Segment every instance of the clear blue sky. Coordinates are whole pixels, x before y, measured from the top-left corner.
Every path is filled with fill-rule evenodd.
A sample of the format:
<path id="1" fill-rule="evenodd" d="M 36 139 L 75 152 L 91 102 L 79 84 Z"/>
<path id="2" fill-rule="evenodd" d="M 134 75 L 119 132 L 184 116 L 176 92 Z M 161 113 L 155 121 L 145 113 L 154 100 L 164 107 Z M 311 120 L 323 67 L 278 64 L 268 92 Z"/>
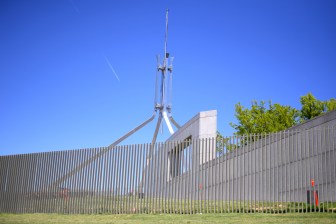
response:
<path id="1" fill-rule="evenodd" d="M 251 100 L 266 100 L 299 108 L 299 98 L 311 91 L 318 99 L 325 100 L 336 97 L 336 1 L 314 0 L 216 1 L 203 0 L 195 1 L 130 1 L 126 0 L 100 1 L 58 0 L 34 1 L 1 0 L 0 5 L 0 155 L 106 146 L 150 116 L 153 110 L 154 87 L 156 67 L 156 54 L 163 54 L 165 9 L 170 8 L 168 50 L 174 58 L 173 99 L 173 115 L 181 125 L 200 111 L 218 109 L 218 129 L 225 135 L 231 135 L 234 131 L 228 124 L 235 121 L 234 106 L 238 101 L 249 108 Z M 123 143 L 150 143 L 155 126 L 155 121 Z M 169 131 L 165 127 L 157 140 L 164 141 Z M 105 58 L 110 61 L 120 80 L 115 77 Z"/>

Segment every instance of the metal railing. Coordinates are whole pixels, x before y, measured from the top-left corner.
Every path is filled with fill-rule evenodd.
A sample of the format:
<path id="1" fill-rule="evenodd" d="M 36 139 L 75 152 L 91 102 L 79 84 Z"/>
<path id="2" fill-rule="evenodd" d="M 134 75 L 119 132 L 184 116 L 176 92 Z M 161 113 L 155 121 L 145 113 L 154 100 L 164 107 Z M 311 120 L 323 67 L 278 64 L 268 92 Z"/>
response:
<path id="1" fill-rule="evenodd" d="M 335 128 L 326 127 L 317 130 L 287 131 L 271 134 L 265 134 L 212 139 L 198 139 L 176 142 L 158 143 L 153 146 L 146 144 L 52 152 L 4 156 L 0 156 L 0 212 L 15 213 L 84 213 L 88 214 L 111 213 L 117 214 L 126 213 L 177 213 L 181 214 L 238 212 L 245 213 L 323 212 L 336 212 L 336 167 Z"/>

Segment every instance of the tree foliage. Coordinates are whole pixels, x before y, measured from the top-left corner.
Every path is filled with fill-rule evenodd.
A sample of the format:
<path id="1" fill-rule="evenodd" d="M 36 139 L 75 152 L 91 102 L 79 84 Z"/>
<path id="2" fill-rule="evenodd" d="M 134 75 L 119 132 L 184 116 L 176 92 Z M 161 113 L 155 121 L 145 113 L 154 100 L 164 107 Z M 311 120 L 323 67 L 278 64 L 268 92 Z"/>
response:
<path id="1" fill-rule="evenodd" d="M 336 100 L 332 98 L 332 99 L 325 101 L 321 101 L 317 99 L 310 93 L 300 98 L 301 108 L 302 109 L 298 110 L 289 106 L 285 106 L 278 104 L 273 104 L 269 101 L 267 105 L 264 101 L 253 101 L 250 109 L 243 106 L 239 103 L 235 105 L 235 116 L 238 120 L 238 124 L 230 123 L 230 124 L 236 131 L 236 135 L 256 134 L 278 132 L 289 128 L 295 125 L 306 121 L 329 111 L 336 109 Z"/>
<path id="2" fill-rule="evenodd" d="M 332 98 L 332 99 L 326 101 L 322 101 L 317 99 L 310 93 L 306 95 L 301 97 L 300 100 L 302 107 L 300 112 L 301 122 L 303 122 L 313 118 L 317 116 L 321 115 L 326 112 L 331 111 L 336 109 L 336 100 Z"/>
<path id="3" fill-rule="evenodd" d="M 216 143 L 216 151 L 220 153 L 225 153 L 227 151 L 231 151 L 237 148 L 237 145 L 232 143 L 230 137 L 225 137 L 218 131 L 217 130 Z"/>
<path id="4" fill-rule="evenodd" d="M 336 99 L 332 99 L 334 98 L 330 99 L 330 100 L 325 102 L 326 111 L 328 112 L 329 111 L 336 110 Z"/>
<path id="5" fill-rule="evenodd" d="M 216 145 L 217 152 L 222 153 L 236 149 L 245 144 L 252 141 L 252 142 L 263 137 L 265 133 L 272 133 L 285 130 L 295 125 L 306 121 L 329 111 L 336 110 L 336 99 L 333 98 L 326 101 L 321 101 L 317 99 L 310 93 L 300 98 L 301 108 L 302 109 L 298 110 L 289 106 L 285 106 L 278 104 L 272 104 L 270 100 L 266 105 L 265 101 L 253 101 L 250 109 L 243 106 L 239 103 L 235 105 L 235 116 L 238 120 L 238 124 L 233 123 L 229 123 L 236 131 L 235 135 L 241 136 L 238 141 L 233 142 L 231 138 L 222 136 L 219 131 L 217 132 Z"/>
<path id="6" fill-rule="evenodd" d="M 273 104 L 269 101 L 267 105 L 264 101 L 259 102 L 253 101 L 250 109 L 243 107 L 240 103 L 236 104 L 235 109 L 235 115 L 240 124 L 229 123 L 237 131 L 236 134 L 239 135 L 266 133 L 276 132 L 284 130 L 298 123 L 299 111 L 289 106 L 283 106 L 279 104 Z"/>
<path id="7" fill-rule="evenodd" d="M 322 101 L 318 100 L 310 93 L 309 93 L 306 95 L 301 97 L 300 100 L 302 106 L 301 113 L 301 121 L 305 121 L 317 116 L 321 115 L 324 111 L 324 107 L 325 107 L 324 103 Z"/>

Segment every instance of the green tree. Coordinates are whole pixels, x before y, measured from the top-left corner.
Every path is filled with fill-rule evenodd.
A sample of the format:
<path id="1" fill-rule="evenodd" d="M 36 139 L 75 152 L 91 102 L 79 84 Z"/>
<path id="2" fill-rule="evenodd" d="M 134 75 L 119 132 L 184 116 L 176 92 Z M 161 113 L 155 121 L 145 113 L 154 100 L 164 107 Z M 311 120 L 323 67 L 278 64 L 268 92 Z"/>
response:
<path id="1" fill-rule="evenodd" d="M 223 152 L 234 150 L 247 143 L 263 137 L 265 133 L 272 133 L 285 130 L 301 122 L 301 123 L 329 111 L 336 110 L 336 99 L 332 98 L 327 101 L 321 101 L 317 99 L 310 93 L 300 98 L 301 106 L 301 110 L 298 110 L 289 106 L 285 106 L 278 104 L 273 104 L 269 101 L 267 105 L 266 105 L 265 101 L 253 101 L 250 109 L 243 106 L 239 103 L 235 105 L 235 116 L 238 120 L 238 124 L 232 123 L 229 124 L 236 130 L 235 135 L 240 136 L 238 141 L 233 143 L 231 138 L 224 137 L 217 131 L 217 143 L 216 147 L 218 152 Z"/>
<path id="2" fill-rule="evenodd" d="M 269 133 L 281 131 L 289 128 L 297 124 L 299 116 L 299 111 L 289 106 L 283 106 L 279 104 L 273 104 L 269 101 L 267 106 L 264 101 L 256 102 L 258 101 L 253 101 L 250 109 L 243 107 L 240 103 L 236 104 L 235 109 L 235 116 L 239 122 L 238 124 L 230 123 L 230 124 L 236 131 L 235 135 L 261 134 L 259 133 Z"/>
<path id="3" fill-rule="evenodd" d="M 332 99 L 334 98 L 330 99 L 330 100 L 325 102 L 326 111 L 328 112 L 329 111 L 336 110 L 336 99 Z"/>
<path id="4" fill-rule="evenodd" d="M 301 122 L 303 122 L 313 118 L 320 115 L 325 112 L 326 103 L 317 99 L 310 93 L 309 93 L 306 95 L 301 97 L 300 100 L 302 106 L 301 111 L 301 115 L 300 113 L 301 118 Z M 332 105 L 329 106 L 332 107 Z"/>
<path id="5" fill-rule="evenodd" d="M 336 110 L 336 101 L 333 97 L 329 100 L 325 101 L 321 101 L 317 99 L 310 93 L 306 95 L 301 97 L 300 100 L 302 107 L 300 112 L 301 122 L 303 122 L 313 118 L 322 114 L 329 111 Z"/>
<path id="6" fill-rule="evenodd" d="M 237 145 L 232 143 L 230 137 L 225 137 L 218 131 L 217 130 L 216 143 L 216 151 L 222 153 L 223 153 L 227 151 L 231 151 L 238 147 L 237 146 Z"/>

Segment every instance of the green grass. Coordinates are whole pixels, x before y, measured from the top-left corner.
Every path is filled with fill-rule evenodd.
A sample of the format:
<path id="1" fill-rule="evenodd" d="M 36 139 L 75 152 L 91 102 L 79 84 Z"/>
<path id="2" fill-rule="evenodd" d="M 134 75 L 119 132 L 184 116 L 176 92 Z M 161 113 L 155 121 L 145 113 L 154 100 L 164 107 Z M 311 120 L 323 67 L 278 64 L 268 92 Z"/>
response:
<path id="1" fill-rule="evenodd" d="M 227 214 L 205 214 L 183 215 L 176 215 L 162 214 L 152 215 L 144 214 L 122 215 L 73 215 L 51 214 L 44 214 L 40 213 L 32 214 L 14 214 L 0 213 L 0 223 L 47 223 L 45 224 L 52 223 L 303 223 L 307 224 L 326 223 L 336 223 L 336 214 L 330 213 L 305 213 L 297 214 L 299 213 L 285 214 L 239 214 L 235 213 Z"/>
<path id="2" fill-rule="evenodd" d="M 336 213 L 336 202 L 324 202 L 317 206 L 313 206 L 300 202 L 268 202 L 246 201 L 196 200 L 182 200 L 159 198 L 155 198 L 147 197 L 140 199 L 134 196 L 120 196 L 116 197 L 96 195 L 98 196 L 92 196 L 70 197 L 66 200 L 60 197 L 26 197 L 18 194 L 16 197 L 6 201 L 15 201 L 15 204 L 5 203 L 0 204 L 0 211 L 6 213 L 14 212 L 17 213 L 48 213 L 71 214 L 132 214 L 136 213 L 147 214 L 175 214 L 218 213 L 282 213 L 289 213 L 322 212 L 329 212 Z"/>

